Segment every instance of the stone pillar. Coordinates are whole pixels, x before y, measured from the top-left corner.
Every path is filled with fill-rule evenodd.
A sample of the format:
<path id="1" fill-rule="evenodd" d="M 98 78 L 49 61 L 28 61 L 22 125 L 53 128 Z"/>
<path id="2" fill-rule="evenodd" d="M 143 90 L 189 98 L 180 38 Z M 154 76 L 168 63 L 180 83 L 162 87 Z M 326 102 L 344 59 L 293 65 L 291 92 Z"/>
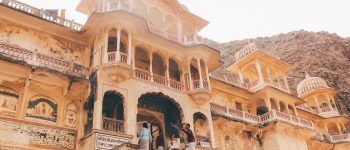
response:
<path id="1" fill-rule="evenodd" d="M 136 58 L 135 60 L 136 51 L 135 47 L 132 47 L 131 51 L 132 50 L 131 54 L 132 56 L 132 67 L 134 71 L 136 67 Z"/>
<path id="2" fill-rule="evenodd" d="M 260 63 L 259 63 L 257 60 L 255 64 L 258 72 L 259 80 L 259 82 L 260 84 L 264 82 L 263 75 L 262 76 L 262 71 Z"/>
<path id="3" fill-rule="evenodd" d="M 189 86 L 190 90 L 193 90 L 193 85 L 191 71 L 191 60 L 189 60 L 188 63 L 188 67 L 189 81 Z"/>
<path id="4" fill-rule="evenodd" d="M 125 118 L 128 118 L 126 119 L 125 120 L 125 133 L 128 135 L 133 135 L 133 139 L 132 142 L 136 144 L 137 144 L 138 140 L 137 139 L 137 116 L 138 110 L 137 106 L 138 98 L 135 92 L 129 91 L 124 105 Z"/>
<path id="5" fill-rule="evenodd" d="M 283 77 L 284 77 L 285 86 L 289 93 L 289 91 L 290 91 L 288 82 L 286 74 L 285 73 Z"/>
<path id="6" fill-rule="evenodd" d="M 272 80 L 270 72 L 270 68 L 267 68 L 267 72 L 268 76 L 270 82 L 272 83 Z"/>
<path id="7" fill-rule="evenodd" d="M 329 106 L 331 112 L 332 111 L 334 110 L 331 104 L 330 99 L 328 94 L 326 94 L 327 102 Z"/>
<path id="8" fill-rule="evenodd" d="M 268 111 L 271 111 L 272 110 L 271 105 L 270 99 L 266 99 L 265 97 L 264 102 L 265 104 L 268 109 Z"/>
<path id="9" fill-rule="evenodd" d="M 28 91 L 30 86 L 30 82 L 32 78 L 33 77 L 32 72 L 30 72 L 26 81 L 24 87 L 22 98 L 20 101 L 20 109 L 19 118 L 23 118 L 21 119 L 25 118 L 27 104 L 29 100 L 28 97 Z"/>
<path id="10" fill-rule="evenodd" d="M 150 77 L 151 79 L 149 80 L 153 81 L 153 65 L 152 67 L 153 61 L 153 55 L 152 51 L 149 55 L 149 59 L 150 63 L 149 61 L 149 67 Z"/>
<path id="11" fill-rule="evenodd" d="M 280 111 L 281 111 L 281 109 L 279 101 L 274 101 L 276 102 L 277 110 Z"/>
<path id="12" fill-rule="evenodd" d="M 170 86 L 170 79 L 169 66 L 169 58 L 167 57 L 165 61 L 166 69 L 165 73 L 167 82 L 167 85 Z"/>
<path id="13" fill-rule="evenodd" d="M 131 34 L 129 31 L 128 36 L 128 55 L 127 62 L 130 66 L 131 64 L 132 60 L 131 62 L 131 58 L 132 52 L 131 54 L 132 46 L 132 42 L 131 44 L 132 40 L 131 41 L 132 37 L 131 39 Z"/>
<path id="14" fill-rule="evenodd" d="M 206 79 L 208 83 L 208 90 L 211 91 L 211 86 L 209 74 L 207 63 L 205 63 Z"/>
<path id="15" fill-rule="evenodd" d="M 208 124 L 210 135 L 210 140 L 211 146 L 212 148 L 216 148 L 215 137 L 214 133 L 215 135 L 214 128 L 212 118 L 211 113 L 209 113 L 207 114 L 208 118 L 207 121 L 208 119 Z"/>
<path id="16" fill-rule="evenodd" d="M 197 63 L 199 75 L 200 81 L 199 79 L 199 84 L 200 88 L 203 88 L 203 80 L 201 67 L 200 60 L 199 58 L 195 59 L 197 60 Z"/>
<path id="17" fill-rule="evenodd" d="M 318 110 L 320 109 L 320 107 L 317 99 L 316 96 L 313 96 L 315 102 Z"/>
<path id="18" fill-rule="evenodd" d="M 342 131 L 340 126 L 339 123 L 336 123 L 339 135 L 340 134 L 342 134 Z"/>
<path id="19" fill-rule="evenodd" d="M 117 62 L 121 61 L 120 48 L 120 42 L 121 34 L 121 30 L 122 29 L 118 28 L 117 33 L 117 48 L 116 57 L 116 61 L 119 61 Z"/>
<path id="20" fill-rule="evenodd" d="M 295 116 L 298 116 L 298 112 L 297 111 L 296 106 L 292 106 Z"/>
<path id="21" fill-rule="evenodd" d="M 239 73 L 240 83 L 243 84 L 244 84 L 244 79 L 242 73 L 241 69 L 240 71 L 239 69 Z"/>
<path id="22" fill-rule="evenodd" d="M 99 83 L 100 80 L 96 80 L 98 81 L 96 91 L 96 95 L 94 103 L 93 118 L 93 129 L 102 129 L 101 124 L 102 126 L 102 116 L 103 104 L 103 100 L 102 87 L 101 83 Z M 98 79 L 99 79 L 99 74 L 97 78 Z"/>

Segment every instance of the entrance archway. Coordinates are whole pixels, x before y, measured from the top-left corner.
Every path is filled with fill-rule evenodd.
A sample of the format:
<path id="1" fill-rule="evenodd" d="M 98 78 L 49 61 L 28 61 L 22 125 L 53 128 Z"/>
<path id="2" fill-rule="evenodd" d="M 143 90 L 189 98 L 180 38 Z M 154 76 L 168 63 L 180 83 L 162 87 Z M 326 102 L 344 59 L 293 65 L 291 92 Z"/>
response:
<path id="1" fill-rule="evenodd" d="M 171 128 L 170 122 L 174 121 L 180 127 L 182 122 L 183 112 L 179 104 L 173 99 L 168 96 L 161 93 L 147 93 L 140 96 L 138 100 L 138 109 L 137 120 L 139 127 L 138 132 L 140 129 L 140 124 L 146 122 L 150 125 L 152 133 L 153 142 L 151 145 L 151 149 L 155 148 L 155 142 L 158 135 L 162 132 L 165 142 L 165 146 L 170 138 L 170 134 Z"/>

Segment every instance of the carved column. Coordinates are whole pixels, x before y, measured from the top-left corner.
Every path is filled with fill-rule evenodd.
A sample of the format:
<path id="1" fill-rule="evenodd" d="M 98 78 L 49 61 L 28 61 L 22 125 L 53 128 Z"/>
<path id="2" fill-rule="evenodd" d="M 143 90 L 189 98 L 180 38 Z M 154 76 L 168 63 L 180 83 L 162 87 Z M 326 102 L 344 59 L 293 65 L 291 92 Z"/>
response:
<path id="1" fill-rule="evenodd" d="M 153 61 L 153 53 L 151 52 L 149 56 L 149 62 L 150 60 L 149 65 L 149 70 L 151 78 L 151 81 L 153 81 L 153 65 L 152 67 Z"/>
<path id="2" fill-rule="evenodd" d="M 263 78 L 261 66 L 259 62 L 257 60 L 255 64 L 258 72 L 259 82 L 259 83 L 263 83 Z"/>
<path id="3" fill-rule="evenodd" d="M 239 73 L 240 83 L 243 84 L 244 84 L 244 79 L 242 73 L 241 69 L 240 71 L 239 69 Z"/>
<path id="4" fill-rule="evenodd" d="M 100 79 L 99 81 L 99 74 L 97 77 L 98 81 L 96 91 L 96 95 L 94 103 L 93 118 L 93 129 L 102 129 L 101 124 L 102 126 L 102 115 L 103 105 L 103 101 L 102 86 L 100 82 L 99 84 Z"/>
<path id="5" fill-rule="evenodd" d="M 117 33 L 117 48 L 116 57 L 116 61 L 120 61 L 121 58 L 120 55 L 121 57 L 120 52 L 120 42 L 121 34 L 121 30 L 122 29 L 118 28 Z"/>
<path id="6" fill-rule="evenodd" d="M 318 110 L 320 110 L 320 107 L 317 99 L 316 96 L 313 96 L 315 102 Z"/>
<path id="7" fill-rule="evenodd" d="M 170 79 L 169 66 L 169 58 L 167 57 L 165 61 L 166 69 L 165 73 L 167 82 L 167 85 L 170 86 Z"/>
<path id="8" fill-rule="evenodd" d="M 129 31 L 128 36 L 128 60 L 127 58 L 128 62 L 127 62 L 130 66 L 131 64 L 132 60 L 131 62 L 131 58 L 132 52 L 131 54 L 132 47 L 132 43 L 130 42 L 132 42 L 131 38 L 132 40 L 131 34 Z"/>
<path id="9" fill-rule="evenodd" d="M 199 78 L 199 84 L 200 88 L 203 88 L 203 80 L 201 67 L 200 60 L 199 58 L 195 59 L 197 60 L 197 63 L 199 75 L 200 80 Z"/>
<path id="10" fill-rule="evenodd" d="M 332 111 L 334 110 L 331 104 L 330 99 L 328 94 L 326 94 L 327 102 L 329 106 L 331 112 Z"/>
<path id="11" fill-rule="evenodd" d="M 191 60 L 188 60 L 188 67 L 189 81 L 189 86 L 190 90 L 193 90 L 193 85 L 191 71 Z"/>
<path id="12" fill-rule="evenodd" d="M 206 79 L 208 84 L 208 90 L 211 91 L 211 86 L 209 74 L 207 63 L 205 63 Z"/>

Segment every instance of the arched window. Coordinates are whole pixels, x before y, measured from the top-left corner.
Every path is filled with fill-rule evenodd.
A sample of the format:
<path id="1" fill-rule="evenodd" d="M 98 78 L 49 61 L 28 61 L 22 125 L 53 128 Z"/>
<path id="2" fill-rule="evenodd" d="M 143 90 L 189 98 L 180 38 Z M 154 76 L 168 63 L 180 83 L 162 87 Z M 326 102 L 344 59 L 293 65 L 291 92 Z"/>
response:
<path id="1" fill-rule="evenodd" d="M 174 59 L 170 59 L 169 62 L 169 75 L 170 79 L 177 81 L 180 81 L 181 76 L 178 64 L 177 63 Z"/>
<path id="2" fill-rule="evenodd" d="M 28 103 L 27 111 L 26 116 L 28 118 L 44 120 L 52 122 L 56 122 L 57 120 L 57 110 L 58 106 L 57 103 L 49 98 L 43 97 L 35 97 L 37 98 L 32 98 Z"/>
<path id="3" fill-rule="evenodd" d="M 17 110 L 18 104 L 18 99 L 19 97 L 17 93 L 13 90 L 9 88 L 3 87 L 0 86 L 0 108 L 1 106 L 0 112 L 2 112 L 6 114 L 7 115 L 14 116 Z"/>

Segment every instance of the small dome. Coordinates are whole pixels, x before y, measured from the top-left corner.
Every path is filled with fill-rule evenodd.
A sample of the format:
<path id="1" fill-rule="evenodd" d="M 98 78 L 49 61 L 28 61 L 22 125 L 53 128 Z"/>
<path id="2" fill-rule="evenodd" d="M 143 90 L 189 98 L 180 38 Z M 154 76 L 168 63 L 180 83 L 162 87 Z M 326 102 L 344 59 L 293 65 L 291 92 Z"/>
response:
<path id="1" fill-rule="evenodd" d="M 310 77 L 307 73 L 305 79 L 300 82 L 297 87 L 297 91 L 298 97 L 300 97 L 305 94 L 311 91 L 319 89 L 329 88 L 326 81 L 323 79 L 319 77 Z"/>

